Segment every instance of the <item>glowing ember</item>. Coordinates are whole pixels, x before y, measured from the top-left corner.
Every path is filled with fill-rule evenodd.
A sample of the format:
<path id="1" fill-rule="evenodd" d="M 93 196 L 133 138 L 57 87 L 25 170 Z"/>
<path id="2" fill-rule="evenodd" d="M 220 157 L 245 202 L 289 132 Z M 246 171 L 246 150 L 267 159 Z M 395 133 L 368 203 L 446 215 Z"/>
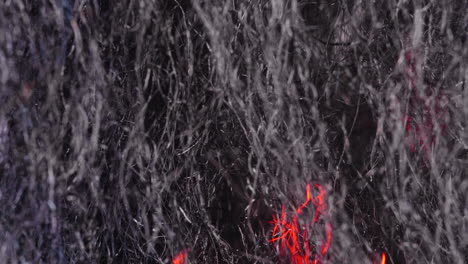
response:
<path id="1" fill-rule="evenodd" d="M 186 250 L 185 250 L 181 252 L 172 259 L 172 264 L 185 264 L 186 262 L 187 255 L 188 251 Z"/>
<path id="2" fill-rule="evenodd" d="M 382 253 L 381 258 L 381 263 L 379 264 L 385 264 L 386 262 L 386 254 L 384 253 Z"/>
<path id="3" fill-rule="evenodd" d="M 322 186 L 318 184 L 314 184 L 314 186 L 318 191 L 318 195 L 312 199 L 311 190 L 311 185 L 307 183 L 306 192 L 306 201 L 295 210 L 296 214 L 291 217 L 287 216 L 285 207 L 283 206 L 279 217 L 273 214 L 273 220 L 272 222 L 274 225 L 272 233 L 272 237 L 269 241 L 276 244 L 279 248 L 279 254 L 283 257 L 289 257 L 291 261 L 291 264 L 317 264 L 322 263 L 323 258 L 330 246 L 332 235 L 332 226 L 328 221 L 325 225 L 326 233 L 326 240 L 321 242 L 320 251 L 316 247 L 311 248 L 311 244 L 309 238 L 312 228 L 320 219 L 326 215 L 325 196 L 325 191 Z M 299 216 L 303 215 L 304 208 L 308 206 L 311 200 L 315 208 L 314 220 L 307 225 L 299 225 Z M 305 222 L 309 222 L 305 219 L 301 219 Z"/>

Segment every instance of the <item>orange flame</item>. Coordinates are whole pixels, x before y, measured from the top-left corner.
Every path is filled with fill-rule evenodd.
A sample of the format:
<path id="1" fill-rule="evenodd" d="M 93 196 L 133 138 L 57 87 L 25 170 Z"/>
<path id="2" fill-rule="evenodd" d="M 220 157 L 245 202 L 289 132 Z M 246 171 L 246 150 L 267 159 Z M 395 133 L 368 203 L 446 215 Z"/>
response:
<path id="1" fill-rule="evenodd" d="M 186 259 L 188 251 L 186 250 L 184 250 L 182 251 L 172 259 L 172 264 L 184 264 L 186 263 Z"/>
<path id="2" fill-rule="evenodd" d="M 386 254 L 384 253 L 382 253 L 381 258 L 381 264 L 386 264 Z"/>
<path id="3" fill-rule="evenodd" d="M 318 184 L 314 184 L 314 187 L 318 189 L 319 194 L 312 199 L 311 190 L 311 185 L 307 183 L 306 192 L 306 201 L 296 209 L 296 213 L 289 222 L 287 217 L 285 208 L 283 205 L 279 218 L 275 215 L 273 215 L 273 222 L 274 226 L 272 232 L 272 238 L 268 241 L 274 243 L 279 243 L 279 252 L 281 256 L 289 255 L 292 264 L 319 264 L 326 253 L 329 249 L 332 237 L 332 228 L 331 224 L 327 222 L 325 226 L 326 230 L 326 241 L 322 242 L 320 249 L 320 254 L 315 252 L 319 250 L 311 250 L 309 239 L 309 232 L 312 225 L 316 224 L 325 213 L 325 191 L 322 186 Z M 303 213 L 303 209 L 306 208 L 311 201 L 315 208 L 315 214 L 311 226 L 302 226 L 300 229 L 298 218 Z"/>

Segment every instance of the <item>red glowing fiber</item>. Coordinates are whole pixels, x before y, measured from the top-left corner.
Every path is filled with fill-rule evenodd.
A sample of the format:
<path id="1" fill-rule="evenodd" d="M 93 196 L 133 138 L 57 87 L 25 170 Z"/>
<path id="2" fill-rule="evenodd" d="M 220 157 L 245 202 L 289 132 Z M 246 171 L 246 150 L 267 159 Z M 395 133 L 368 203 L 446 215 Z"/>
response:
<path id="1" fill-rule="evenodd" d="M 183 250 L 185 251 L 182 251 L 172 259 L 172 264 L 184 264 L 186 263 L 187 251 L 188 250 Z"/>
<path id="2" fill-rule="evenodd" d="M 273 215 L 273 222 L 274 226 L 272 232 L 272 238 L 268 241 L 277 244 L 279 253 L 283 257 L 289 257 L 291 264 L 320 264 L 330 245 L 332 237 L 332 226 L 328 221 L 325 225 L 326 239 L 320 243 L 320 248 L 316 247 L 311 248 L 311 244 L 309 240 L 309 235 L 319 220 L 325 216 L 325 191 L 322 186 L 318 184 L 313 185 L 318 191 L 318 195 L 312 199 L 311 189 L 311 185 L 307 183 L 306 192 L 306 200 L 295 210 L 295 214 L 291 217 L 288 217 L 284 206 L 282 206 L 280 217 Z M 315 208 L 315 212 L 313 221 L 309 221 L 303 217 L 304 209 L 312 202 Z M 304 224 L 300 226 L 299 216 L 302 216 L 301 220 L 310 224 Z"/>
<path id="3" fill-rule="evenodd" d="M 406 141 L 410 151 L 415 152 L 418 145 L 423 151 L 426 157 L 430 156 L 430 149 L 435 144 L 436 138 L 436 127 L 439 127 L 442 133 L 445 131 L 446 125 L 443 119 L 447 114 L 447 110 L 445 105 L 446 98 L 443 94 L 434 95 L 435 91 L 429 87 L 425 89 L 419 89 L 417 80 L 418 76 L 417 68 L 418 58 L 417 53 L 409 50 L 405 52 L 406 72 L 406 77 L 409 81 L 409 86 L 411 93 L 409 109 L 409 113 L 404 118 L 406 134 Z"/>

